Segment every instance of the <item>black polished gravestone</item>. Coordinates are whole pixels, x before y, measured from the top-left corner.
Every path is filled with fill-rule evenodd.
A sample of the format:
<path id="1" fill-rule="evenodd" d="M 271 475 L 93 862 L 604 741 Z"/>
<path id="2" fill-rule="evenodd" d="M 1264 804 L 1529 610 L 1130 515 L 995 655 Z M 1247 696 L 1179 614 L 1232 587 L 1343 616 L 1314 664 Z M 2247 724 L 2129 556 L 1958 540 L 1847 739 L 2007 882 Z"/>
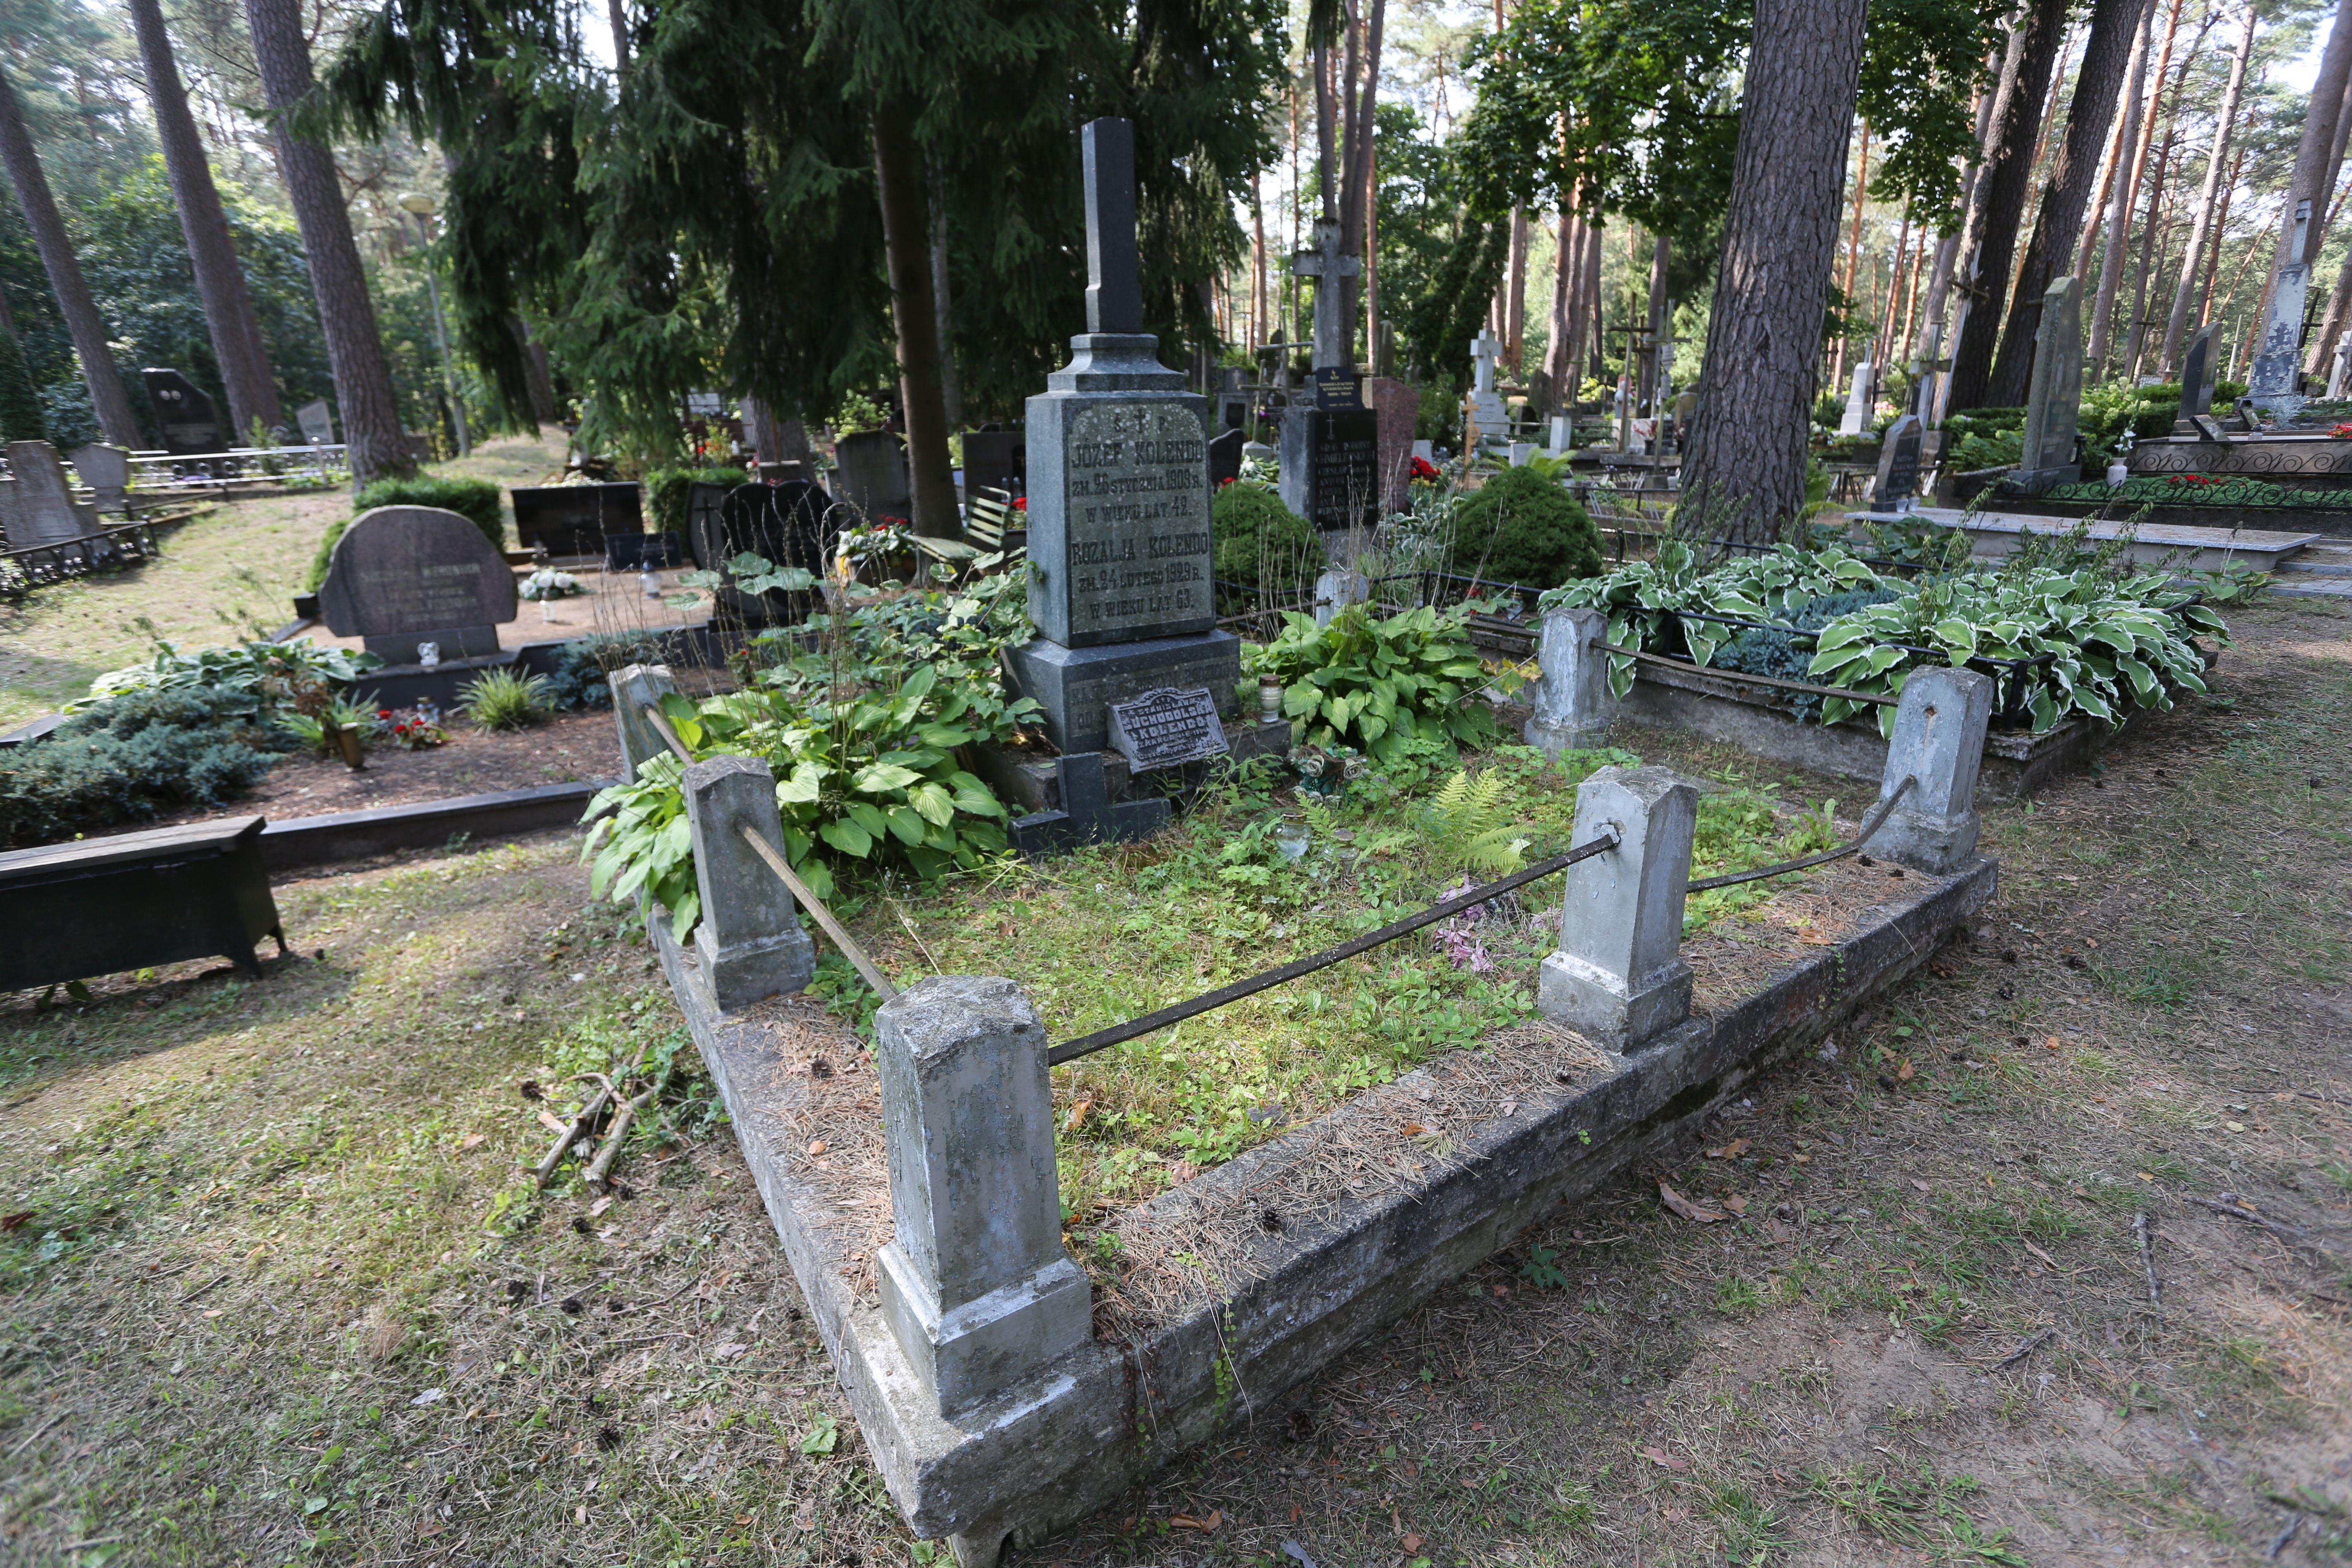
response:
<path id="1" fill-rule="evenodd" d="M 1109 704 L 1109 734 L 1112 746 L 1126 757 L 1132 773 L 1171 768 L 1231 754 L 1215 701 L 1208 690 L 1155 688 L 1127 702 Z"/>
<path id="2" fill-rule="evenodd" d="M 636 482 L 605 482 L 541 487 L 517 487 L 510 489 L 519 542 L 524 550 L 543 549 L 551 558 L 602 557 L 605 552 L 604 540 L 610 535 L 643 533 L 642 490 Z"/>
<path id="3" fill-rule="evenodd" d="M 962 438 L 964 494 L 968 500 L 984 489 L 995 489 L 1018 498 L 1026 492 L 1025 433 L 1013 430 L 967 430 Z"/>
<path id="4" fill-rule="evenodd" d="M 1378 412 L 1362 408 L 1294 407 L 1286 414 L 1281 428 L 1280 469 L 1284 501 L 1319 531 L 1328 533 L 1371 526 L 1380 517 Z"/>
<path id="5" fill-rule="evenodd" d="M 1082 128 L 1088 249 L 1087 332 L 1073 338 L 1071 363 L 1048 376 L 1048 391 L 1027 400 L 1029 616 L 1039 636 L 1006 651 L 1008 668 L 1021 692 L 1040 703 L 1048 737 L 1064 752 L 1098 752 L 1108 742 L 1108 706 L 1160 685 L 1205 689 L 1230 710 L 1239 679 L 1239 638 L 1216 627 L 1213 591 L 1207 399 L 1185 391 L 1184 376 L 1157 363 L 1157 339 L 1144 331 L 1136 247 L 1132 126 L 1106 118 Z"/>
<path id="6" fill-rule="evenodd" d="M 514 620 L 519 598 L 513 571 L 472 521 L 457 512 L 426 507 L 397 506 L 373 509 L 354 521 L 337 540 L 319 596 L 320 615 L 334 636 L 363 637 L 365 648 L 397 668 L 417 664 L 419 643 L 435 642 L 443 662 L 500 657 L 497 626 Z"/>
<path id="7" fill-rule="evenodd" d="M 225 448 L 223 427 L 212 399 L 174 368 L 146 368 L 141 375 L 162 427 L 163 448 L 171 456 L 220 454 Z"/>
<path id="8" fill-rule="evenodd" d="M 2210 416 L 2215 387 L 2214 341 L 2221 323 L 2214 321 L 2199 329 L 2190 339 L 2183 354 L 2181 377 L 2182 394 L 2173 432 L 2176 437 L 2202 437 Z"/>
<path id="9" fill-rule="evenodd" d="M 730 489 L 718 508 L 693 516 L 692 554 L 699 567 L 724 574 L 737 558 L 749 552 L 776 566 L 797 567 L 823 577 L 837 543 L 844 515 L 821 486 L 804 479 L 775 485 L 751 483 Z M 816 593 L 772 589 L 752 596 L 727 583 L 715 592 L 719 607 L 753 624 L 793 625 L 804 620 L 816 601 Z"/>
<path id="10" fill-rule="evenodd" d="M 1894 421 L 1882 438 L 1881 455 L 1870 512 L 1878 516 L 1895 515 L 1904 510 L 1903 503 L 1916 496 L 1924 439 L 1924 426 L 1917 415 L 1906 413 Z"/>
<path id="11" fill-rule="evenodd" d="M 1238 479 L 1244 457 L 1245 432 L 1239 428 L 1226 429 L 1208 443 L 1209 479 L 1212 493 Z"/>

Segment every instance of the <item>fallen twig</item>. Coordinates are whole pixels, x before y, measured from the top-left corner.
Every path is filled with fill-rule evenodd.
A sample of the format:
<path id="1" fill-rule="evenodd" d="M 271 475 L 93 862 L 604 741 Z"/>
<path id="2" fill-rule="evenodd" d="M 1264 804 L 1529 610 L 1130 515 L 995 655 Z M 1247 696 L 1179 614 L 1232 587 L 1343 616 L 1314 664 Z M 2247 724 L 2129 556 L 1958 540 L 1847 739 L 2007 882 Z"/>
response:
<path id="1" fill-rule="evenodd" d="M 2276 1560 L 2299 1531 L 2304 1521 L 2304 1516 L 2297 1512 L 2291 1514 L 2287 1524 L 2273 1540 L 2265 1554 L 2268 1559 Z"/>
<path id="2" fill-rule="evenodd" d="M 2164 1314 L 2159 1296 L 2159 1287 L 2153 1261 L 2153 1230 L 2144 1211 L 2135 1215 L 2134 1229 L 2138 1240 L 2147 1283 L 2148 1299 L 2160 1318 Z"/>
<path id="3" fill-rule="evenodd" d="M 604 1079 L 602 1088 L 573 1120 L 569 1127 L 555 1142 L 535 1170 L 535 1185 L 544 1187 L 562 1160 L 578 1141 L 586 1135 L 615 1092 L 609 1079 Z"/>
<path id="4" fill-rule="evenodd" d="M 2022 1342 L 1993 1366 L 1992 1371 L 2004 1370 L 2026 1358 L 2042 1346 L 2055 1337 L 2055 1329 L 2047 1329 Z"/>
<path id="5" fill-rule="evenodd" d="M 7 1458 L 12 1459 L 64 1419 L 68 1412 L 60 1411 L 26 1438 L 22 1439 L 8 1451 Z"/>
<path id="6" fill-rule="evenodd" d="M 225 1273 L 191 1290 L 179 1299 L 175 1304 L 184 1305 L 195 1300 L 228 1279 L 231 1276 Z"/>
<path id="7" fill-rule="evenodd" d="M 583 1178 L 590 1187 L 601 1190 L 609 1184 L 609 1173 L 624 1144 L 630 1126 L 636 1114 L 653 1102 L 662 1090 L 667 1077 L 666 1071 L 652 1086 L 635 1098 L 621 1102 L 605 1134 L 604 1142 L 595 1158 L 583 1173 Z"/>
<path id="8" fill-rule="evenodd" d="M 2339 1105 L 2352 1105 L 2352 1098 L 2328 1095 L 2312 1091 L 2293 1091 L 2299 1097 L 2325 1103 Z"/>
<path id="9" fill-rule="evenodd" d="M 2316 1256 L 2325 1256 L 2327 1250 L 2313 1240 L 2306 1232 L 2274 1220 L 2258 1210 L 2212 1199 L 2198 1198 L 2198 1202 L 2209 1209 L 2264 1229 L 2290 1245 Z"/>

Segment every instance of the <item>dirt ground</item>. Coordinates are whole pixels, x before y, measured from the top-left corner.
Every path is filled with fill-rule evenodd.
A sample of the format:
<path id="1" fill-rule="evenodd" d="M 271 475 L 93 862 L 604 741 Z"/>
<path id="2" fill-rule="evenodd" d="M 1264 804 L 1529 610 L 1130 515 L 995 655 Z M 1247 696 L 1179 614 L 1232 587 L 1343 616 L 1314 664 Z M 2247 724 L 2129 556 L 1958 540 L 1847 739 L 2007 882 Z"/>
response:
<path id="1" fill-rule="evenodd" d="M 1735 1110 L 1689 1156 L 1551 1219 L 1298 1391 L 1242 1390 L 1251 1424 L 1076 1529 L 1014 1555 L 1017 1564 L 1415 1568 L 1568 1563 L 2315 1563 L 2352 1557 L 2352 990 L 2346 942 L 2352 926 L 2352 612 L 2320 601 L 2244 609 L 2215 695 L 2135 732 L 2092 774 L 1988 816 L 2003 885 L 1975 938 Z M 89 997 L 0 1001 L 0 1539 L 12 1563 L 933 1563 L 884 1499 L 730 1138 L 698 1087 L 630 1152 L 615 1202 L 570 1184 L 536 1198 L 516 1172 L 549 1142 L 530 1092 L 624 1050 L 677 1045 L 677 1019 L 627 921 L 587 897 L 571 839 L 557 835 L 454 857 L 397 860 L 278 889 L 299 953 L 254 984 L 205 963 L 98 983 Z M 1745 1218 L 1698 1226 L 1661 1206 L 1659 1180 L 1696 1198 L 1746 1194 Z M 1653 761 L 1676 756 L 1666 736 L 1628 741 Z M 1796 780 L 1810 800 L 1855 785 Z"/>
<path id="2" fill-rule="evenodd" d="M 617 778 L 621 764 L 610 710 L 567 712 L 518 731 L 494 731 L 474 728 L 460 715 L 444 716 L 445 745 L 410 752 L 383 741 L 368 750 L 365 768 L 355 773 L 340 761 L 300 752 L 278 763 L 251 789 L 219 807 L 163 821 L 261 815 L 275 820 L 436 801 L 469 795 L 562 783 Z"/>

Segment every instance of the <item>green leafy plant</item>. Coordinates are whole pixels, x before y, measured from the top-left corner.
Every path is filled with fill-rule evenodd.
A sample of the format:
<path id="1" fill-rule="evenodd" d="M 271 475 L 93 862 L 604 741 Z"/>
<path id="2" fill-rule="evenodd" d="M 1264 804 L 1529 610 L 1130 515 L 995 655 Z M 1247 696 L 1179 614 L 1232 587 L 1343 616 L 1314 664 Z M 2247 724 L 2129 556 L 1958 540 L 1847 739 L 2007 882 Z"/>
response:
<path id="1" fill-rule="evenodd" d="M 1488 706 L 1475 695 L 1491 679 L 1466 635 L 1467 605 L 1442 613 L 1427 606 L 1383 617 L 1366 605 L 1346 606 L 1323 628 L 1300 612 L 1286 613 L 1284 629 L 1274 642 L 1245 651 L 1250 674 L 1275 674 L 1284 683 L 1284 715 L 1305 721 L 1308 744 L 1352 744 L 1384 766 L 1402 762 L 1413 742 L 1427 740 L 1451 747 L 1489 745 L 1501 734 Z"/>
<path id="2" fill-rule="evenodd" d="M 491 730 L 518 730 L 541 721 L 553 710 L 547 677 L 511 669 L 488 670 L 460 689 L 457 707 L 482 728 Z"/>
<path id="3" fill-rule="evenodd" d="M 1452 509 L 1454 571 L 1490 581 L 1534 588 L 1550 588 L 1574 578 L 1589 578 L 1601 572 L 1603 557 L 1600 537 L 1584 508 L 1550 475 L 1534 465 L 1507 468 L 1489 477 L 1479 489 L 1463 496 Z"/>
<path id="4" fill-rule="evenodd" d="M 505 533 L 500 487 L 489 480 L 425 475 L 406 479 L 386 479 L 369 485 L 353 496 L 353 517 L 331 522 L 321 538 L 306 579 L 306 587 L 314 591 L 325 581 L 334 546 L 352 521 L 374 508 L 397 505 L 431 507 L 457 512 L 471 521 L 495 549 L 504 549 Z"/>
<path id="5" fill-rule="evenodd" d="M 683 761 L 665 752 L 640 763 L 636 778 L 601 791 L 591 803 L 586 819 L 592 823 L 582 856 L 592 862 L 591 894 L 625 904 L 641 893 L 667 912 L 677 941 L 688 941 L 699 921 L 699 898 L 682 790 Z"/>
<path id="6" fill-rule="evenodd" d="M 290 711 L 280 714 L 276 721 L 280 729 L 322 757 L 335 750 L 335 732 L 345 726 L 359 726 L 364 737 L 377 729 L 375 710 L 342 698 L 335 698 L 312 711 Z"/>
<path id="7" fill-rule="evenodd" d="M 1213 574 L 1222 582 L 1253 585 L 1269 593 L 1288 594 L 1306 589 L 1321 569 L 1324 556 L 1320 537 L 1311 522 L 1288 510 L 1272 486 L 1243 479 L 1221 487 L 1213 502 Z"/>
<path id="8" fill-rule="evenodd" d="M 131 693 L 147 690 L 194 690 L 214 693 L 256 709 L 286 705 L 332 685 L 346 685 L 384 662 L 374 654 L 301 641 L 281 643 L 258 640 L 181 652 L 175 645 L 158 640 L 148 661 L 103 673 L 92 680 L 89 696 L 67 704 L 63 711 L 74 715 Z"/>
<path id="9" fill-rule="evenodd" d="M 1692 658 L 1702 665 L 1743 629 L 1709 621 L 1680 619 L 1670 611 L 1691 611 L 1784 626 L 1796 608 L 1829 595 L 1889 588 L 1872 568 L 1840 544 L 1807 552 L 1790 544 L 1735 559 L 1711 571 L 1701 571 L 1698 555 L 1688 542 L 1665 540 L 1654 561 L 1631 563 L 1610 574 L 1564 584 L 1542 595 L 1540 608 L 1584 607 L 1600 610 L 1609 617 L 1607 639 L 1612 645 Z M 1620 699 L 1632 689 L 1634 660 L 1622 654 L 1612 658 L 1612 684 Z"/>
<path id="10" fill-rule="evenodd" d="M 1499 876 L 1517 870 L 1529 840 L 1522 829 L 1511 824 L 1514 788 L 1504 770 L 1489 768 L 1474 776 L 1459 770 L 1430 798 L 1428 851 L 1435 862 L 1450 869 Z"/>

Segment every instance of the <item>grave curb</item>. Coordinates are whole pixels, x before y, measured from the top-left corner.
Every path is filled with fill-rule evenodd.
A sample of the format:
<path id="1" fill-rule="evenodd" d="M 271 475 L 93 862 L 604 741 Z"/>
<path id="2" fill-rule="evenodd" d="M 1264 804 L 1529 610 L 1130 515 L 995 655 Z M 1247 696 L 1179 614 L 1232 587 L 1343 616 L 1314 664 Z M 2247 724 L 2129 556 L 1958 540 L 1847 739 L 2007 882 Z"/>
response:
<path id="1" fill-rule="evenodd" d="M 1605 1078 L 1525 1102 L 1512 1117 L 1485 1121 L 1424 1178 L 1344 1206 L 1336 1226 L 1265 1236 L 1253 1260 L 1266 1272 L 1131 1347 L 1093 1342 L 997 1404 L 950 1427 L 928 1405 L 880 1310 L 853 1288 L 864 1267 L 822 1199 L 791 1173 L 771 1126 L 803 1103 L 804 1085 L 770 1046 L 766 1025 L 715 1016 L 686 977 L 694 956 L 678 949 L 658 908 L 648 925 L 667 976 L 735 1126 L 740 1144 L 887 1490 L 919 1536 L 955 1535 L 961 1559 L 991 1562 L 1001 1542 L 1033 1542 L 1093 1511 L 1223 1426 L 1272 1413 L 1278 1399 L 1382 1323 L 1401 1315 L 1562 1202 L 1583 1196 L 1644 1158 L 1665 1158 L 1776 1058 L 1821 1038 L 1863 1002 L 1918 969 L 1994 895 L 1999 867 L 1982 856 L 1948 879 L 1911 872 L 1903 902 L 1873 907 L 1875 918 L 1842 943 L 1780 972 L 1716 1020 L 1694 1019 L 1612 1065 Z M 1144 1213 L 1171 1215 L 1198 1204 L 1246 1199 L 1254 1175 L 1312 1122 L 1150 1201 Z M 1358 1100 L 1321 1121 L 1370 1132 L 1385 1112 Z"/>
<path id="2" fill-rule="evenodd" d="M 266 868 L 276 872 L 366 858 L 404 848 L 441 848 L 457 833 L 478 838 L 510 837 L 579 823 L 593 795 L 615 781 L 599 779 L 456 797 L 410 805 L 271 821 L 263 830 L 259 842 Z"/>

